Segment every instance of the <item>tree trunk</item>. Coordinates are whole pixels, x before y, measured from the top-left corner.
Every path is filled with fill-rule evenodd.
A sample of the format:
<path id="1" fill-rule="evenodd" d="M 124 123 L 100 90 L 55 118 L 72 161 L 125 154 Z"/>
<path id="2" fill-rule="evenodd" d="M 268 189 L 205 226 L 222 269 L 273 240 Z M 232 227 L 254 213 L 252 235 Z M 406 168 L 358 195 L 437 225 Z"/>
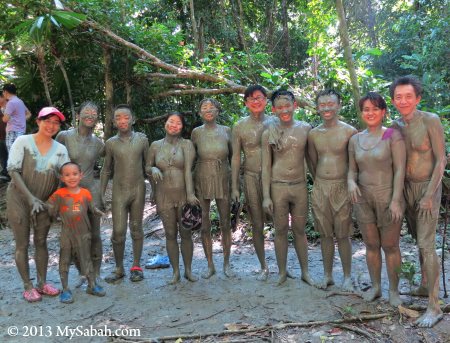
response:
<path id="1" fill-rule="evenodd" d="M 378 41 L 376 31 L 376 22 L 375 13 L 373 7 L 372 0 L 367 0 L 367 20 L 366 24 L 368 29 L 368 34 L 370 38 L 372 45 L 373 49 L 374 48 L 378 46 Z"/>
<path id="2" fill-rule="evenodd" d="M 199 35 L 197 22 L 195 16 L 194 2 L 193 0 L 189 0 L 190 14 L 191 23 L 194 42 L 195 48 L 195 55 L 201 58 L 201 51 L 200 37 Z"/>
<path id="3" fill-rule="evenodd" d="M 247 47 L 245 39 L 244 31 L 243 12 L 242 2 L 239 0 L 233 0 L 232 3 L 233 16 L 236 23 L 237 28 L 238 38 L 239 49 L 243 51 L 247 51 Z"/>
<path id="4" fill-rule="evenodd" d="M 69 102 L 71 108 L 72 118 L 72 126 L 75 127 L 76 125 L 76 116 L 73 99 L 72 96 L 72 92 L 69 78 L 67 72 L 61 59 L 57 54 L 52 52 L 52 54 L 56 61 L 56 63 L 60 69 L 63 75 L 66 85 L 68 94 Z"/>
<path id="5" fill-rule="evenodd" d="M 282 0 L 282 24 L 283 30 L 282 28 L 283 42 L 283 49 L 285 57 L 284 62 L 284 67 L 288 70 L 290 70 L 291 55 L 290 40 L 288 25 L 288 9 L 287 0 Z"/>
<path id="6" fill-rule="evenodd" d="M 269 0 L 271 4 L 269 4 L 266 8 L 267 27 L 266 46 L 267 46 L 266 51 L 267 53 L 271 54 L 273 50 L 274 39 L 275 23 L 275 17 L 274 13 L 278 12 L 277 11 L 277 0 Z"/>
<path id="7" fill-rule="evenodd" d="M 344 50 L 344 57 L 350 76 L 353 97 L 354 103 L 355 108 L 358 115 L 358 120 L 360 120 L 360 112 L 358 104 L 360 97 L 359 85 L 355 68 L 352 56 L 352 50 L 350 45 L 344 9 L 343 5 L 342 0 L 336 0 L 336 7 L 339 20 L 339 31 L 341 40 Z"/>
<path id="8" fill-rule="evenodd" d="M 114 100 L 113 95 L 114 97 L 113 91 L 114 91 L 113 87 L 112 68 L 111 69 L 112 58 L 110 48 L 104 45 L 103 48 L 104 70 L 105 72 L 104 79 L 105 77 L 105 98 L 106 102 L 105 107 L 105 115 L 104 138 L 105 141 L 112 136 L 113 112 Z"/>
<path id="9" fill-rule="evenodd" d="M 45 62 L 45 56 L 44 47 L 41 45 L 37 45 L 36 48 L 36 55 L 38 62 L 38 66 L 41 78 L 44 86 L 44 89 L 49 107 L 53 105 L 49 89 L 48 75 Z"/>
<path id="10" fill-rule="evenodd" d="M 130 72 L 130 68 L 129 63 L 130 65 L 129 58 L 129 54 L 127 53 L 125 59 L 126 57 L 125 72 L 125 84 L 126 100 L 126 104 L 131 105 L 131 99 L 132 101 L 131 92 L 132 89 L 130 80 L 131 79 Z"/>

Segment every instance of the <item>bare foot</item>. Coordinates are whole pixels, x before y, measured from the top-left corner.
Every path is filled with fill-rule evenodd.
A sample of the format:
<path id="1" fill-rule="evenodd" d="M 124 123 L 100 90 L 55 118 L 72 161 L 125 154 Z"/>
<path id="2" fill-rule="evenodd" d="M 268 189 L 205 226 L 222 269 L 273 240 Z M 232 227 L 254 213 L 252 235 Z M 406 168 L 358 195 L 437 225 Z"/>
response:
<path id="1" fill-rule="evenodd" d="M 202 274 L 202 278 L 207 279 L 208 279 L 216 273 L 216 271 L 214 265 L 213 265 L 209 267 L 208 268 L 207 272 L 206 272 Z"/>
<path id="2" fill-rule="evenodd" d="M 320 289 L 326 290 L 328 286 L 331 286 L 335 284 L 333 278 L 331 277 L 324 277 L 324 279 L 320 282 L 318 282 L 314 283 L 314 286 Z"/>
<path id="3" fill-rule="evenodd" d="M 173 276 L 172 280 L 167 284 L 172 285 L 173 285 L 177 284 L 180 280 L 180 275 L 179 270 L 178 272 L 174 272 L 173 275 Z"/>
<path id="4" fill-rule="evenodd" d="M 267 267 L 261 270 L 259 275 L 257 276 L 257 280 L 260 281 L 266 281 L 268 279 L 269 271 Z"/>
<path id="5" fill-rule="evenodd" d="M 277 283 L 277 286 L 279 286 L 283 284 L 285 281 L 286 283 L 287 278 L 287 274 L 289 273 L 282 273 L 281 275 L 280 273 L 279 279 Z"/>
<path id="6" fill-rule="evenodd" d="M 315 284 L 315 283 L 310 276 L 309 273 L 302 273 L 301 280 L 310 285 L 310 286 L 314 286 Z"/>
<path id="7" fill-rule="evenodd" d="M 428 297 L 428 288 L 426 286 L 422 285 L 419 286 L 419 287 L 412 290 L 411 293 L 412 296 L 427 297 Z"/>
<path id="8" fill-rule="evenodd" d="M 198 278 L 193 275 L 191 271 L 187 271 L 187 269 L 184 274 L 185 279 L 186 279 L 191 282 L 195 282 L 198 281 Z"/>
<path id="9" fill-rule="evenodd" d="M 286 275 L 288 278 L 295 279 L 296 277 L 288 271 L 286 271 Z"/>
<path id="10" fill-rule="evenodd" d="M 382 293 L 380 288 L 378 287 L 374 287 L 372 286 L 371 290 L 363 294 L 365 300 L 371 302 L 369 301 L 373 301 L 376 299 L 381 297 Z"/>
<path id="11" fill-rule="evenodd" d="M 106 276 L 104 280 L 108 283 L 115 283 L 123 278 L 125 275 L 124 271 L 120 269 L 116 269 L 116 270 L 107 276 Z"/>
<path id="12" fill-rule="evenodd" d="M 342 290 L 348 292 L 353 292 L 354 290 L 353 283 L 351 277 L 346 277 L 348 278 L 344 278 L 344 281 L 341 287 Z"/>
<path id="13" fill-rule="evenodd" d="M 232 269 L 230 265 L 228 264 L 229 265 L 224 265 L 223 268 L 223 272 L 226 277 L 231 278 L 235 276 L 235 274 Z"/>
<path id="14" fill-rule="evenodd" d="M 75 286 L 75 288 L 79 288 L 84 285 L 87 285 L 87 280 L 86 276 L 80 276 L 78 281 Z"/>
<path id="15" fill-rule="evenodd" d="M 415 321 L 415 325 L 419 326 L 417 327 L 429 328 L 433 327 L 438 321 L 442 319 L 443 315 L 442 311 L 438 305 L 437 308 L 430 308 L 430 304 L 427 310 L 424 315 L 423 315 Z"/>
<path id="16" fill-rule="evenodd" d="M 402 304 L 402 301 L 399 295 L 399 294 L 398 290 L 390 290 L 389 293 L 389 302 L 391 306 L 396 307 L 397 307 Z"/>

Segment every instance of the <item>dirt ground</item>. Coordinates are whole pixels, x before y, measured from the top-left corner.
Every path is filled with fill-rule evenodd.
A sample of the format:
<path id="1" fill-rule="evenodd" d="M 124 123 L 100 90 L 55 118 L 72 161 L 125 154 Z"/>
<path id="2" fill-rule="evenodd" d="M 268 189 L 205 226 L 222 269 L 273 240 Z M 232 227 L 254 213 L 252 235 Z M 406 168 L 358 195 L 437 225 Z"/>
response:
<path id="1" fill-rule="evenodd" d="M 72 342 L 176 341 L 178 337 L 184 337 L 179 342 L 420 342 L 450 342 L 450 314 L 445 314 L 443 319 L 432 329 L 417 329 L 412 324 L 414 319 L 390 307 L 387 301 L 387 276 L 383 270 L 383 299 L 367 304 L 359 296 L 336 294 L 342 281 L 342 269 L 336 252 L 334 272 L 336 284 L 327 291 L 318 290 L 299 281 L 300 269 L 293 247 L 289 247 L 288 268 L 296 277 L 277 288 L 277 270 L 271 233 L 267 233 L 266 248 L 271 277 L 267 282 L 256 281 L 258 265 L 250 237 L 246 232 L 246 223 L 244 219 L 234 234 L 231 261 L 237 277 L 227 279 L 222 272 L 222 253 L 220 237 L 216 237 L 214 245 L 214 259 L 218 273 L 210 279 L 192 283 L 183 279 L 178 285 L 168 287 L 172 269 L 144 270 L 145 280 L 134 284 L 127 277 L 114 286 L 103 282 L 107 294 L 103 299 L 88 295 L 83 288 L 74 288 L 78 278 L 75 266 L 70 271 L 70 284 L 76 301 L 72 304 L 61 304 L 57 298 L 44 297 L 43 302 L 28 304 L 22 298 L 22 283 L 15 267 L 13 234 L 10 229 L 0 230 L 0 342 L 63 342 L 69 338 Z M 145 244 L 143 262 L 155 254 L 165 254 L 165 242 L 161 223 L 155 212 L 155 208 L 147 202 L 144 217 Z M 356 292 L 368 290 L 370 284 L 365 261 L 365 249 L 361 240 L 353 240 L 353 275 Z M 59 224 L 55 224 L 50 233 L 48 241 L 49 253 L 48 281 L 60 287 L 58 270 Z M 110 215 L 102 220 L 104 251 L 102 277 L 115 268 L 110 238 L 112 228 Z M 323 276 L 320 246 L 316 243 L 309 246 L 309 269 L 315 280 Z M 199 237 L 196 232 L 193 270 L 198 276 L 207 268 Z M 415 251 L 409 239 L 402 239 L 402 258 L 414 261 Z M 126 267 L 131 267 L 131 240 L 128 235 L 125 261 Z M 380 319 L 368 321 L 356 321 L 353 317 L 367 317 L 380 314 Z M 30 255 L 31 276 L 36 276 L 32 249 Z M 414 305 L 426 305 L 426 299 L 412 298 Z M 408 283 L 402 279 L 401 292 L 409 292 Z M 449 255 L 445 263 L 448 280 L 450 272 Z M 412 301 L 408 295 L 402 295 L 406 303 Z M 450 304 L 449 298 L 442 298 L 443 305 Z M 441 297 L 444 296 L 441 279 Z"/>

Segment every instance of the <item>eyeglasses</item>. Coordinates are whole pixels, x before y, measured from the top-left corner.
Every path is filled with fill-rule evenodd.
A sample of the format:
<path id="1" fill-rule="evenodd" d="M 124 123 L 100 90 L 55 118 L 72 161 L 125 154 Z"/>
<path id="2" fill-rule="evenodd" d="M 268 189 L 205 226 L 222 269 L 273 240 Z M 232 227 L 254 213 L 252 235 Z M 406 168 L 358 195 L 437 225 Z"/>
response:
<path id="1" fill-rule="evenodd" d="M 266 97 L 262 96 L 258 96 L 256 97 L 248 97 L 246 101 L 254 103 L 256 102 L 260 102 L 266 99 Z"/>
<path id="2" fill-rule="evenodd" d="M 41 121 L 47 125 L 58 126 L 62 125 L 61 124 L 61 122 L 59 121 L 47 120 L 43 120 Z"/>

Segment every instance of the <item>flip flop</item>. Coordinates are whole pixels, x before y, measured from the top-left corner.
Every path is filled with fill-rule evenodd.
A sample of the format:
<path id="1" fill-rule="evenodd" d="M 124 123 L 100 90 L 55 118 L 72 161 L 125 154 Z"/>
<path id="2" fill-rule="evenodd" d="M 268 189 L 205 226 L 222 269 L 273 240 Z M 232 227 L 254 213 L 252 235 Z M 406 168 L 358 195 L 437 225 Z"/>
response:
<path id="1" fill-rule="evenodd" d="M 138 282 L 143 280 L 144 278 L 143 272 L 142 268 L 137 266 L 133 266 L 130 270 L 130 280 L 133 282 Z"/>
<path id="2" fill-rule="evenodd" d="M 39 293 L 35 288 L 33 288 L 29 290 L 25 290 L 23 293 L 23 298 L 29 302 L 35 302 L 40 301 L 42 300 L 42 296 Z"/>
<path id="3" fill-rule="evenodd" d="M 59 289 L 58 289 L 51 285 L 46 283 L 47 284 L 44 284 L 42 288 L 36 288 L 37 292 L 38 292 L 42 295 L 52 296 L 56 296 L 60 293 Z"/>
<path id="4" fill-rule="evenodd" d="M 67 291 L 62 291 L 59 297 L 60 301 L 60 302 L 70 304 L 68 303 L 73 303 L 74 301 L 72 294 L 73 293 L 69 290 L 65 290 Z"/>
<path id="5" fill-rule="evenodd" d="M 115 273 L 117 272 L 112 272 L 112 273 L 104 278 L 105 282 L 110 283 L 114 283 L 122 279 L 125 275 L 126 274 L 120 273 L 122 274 Z"/>

